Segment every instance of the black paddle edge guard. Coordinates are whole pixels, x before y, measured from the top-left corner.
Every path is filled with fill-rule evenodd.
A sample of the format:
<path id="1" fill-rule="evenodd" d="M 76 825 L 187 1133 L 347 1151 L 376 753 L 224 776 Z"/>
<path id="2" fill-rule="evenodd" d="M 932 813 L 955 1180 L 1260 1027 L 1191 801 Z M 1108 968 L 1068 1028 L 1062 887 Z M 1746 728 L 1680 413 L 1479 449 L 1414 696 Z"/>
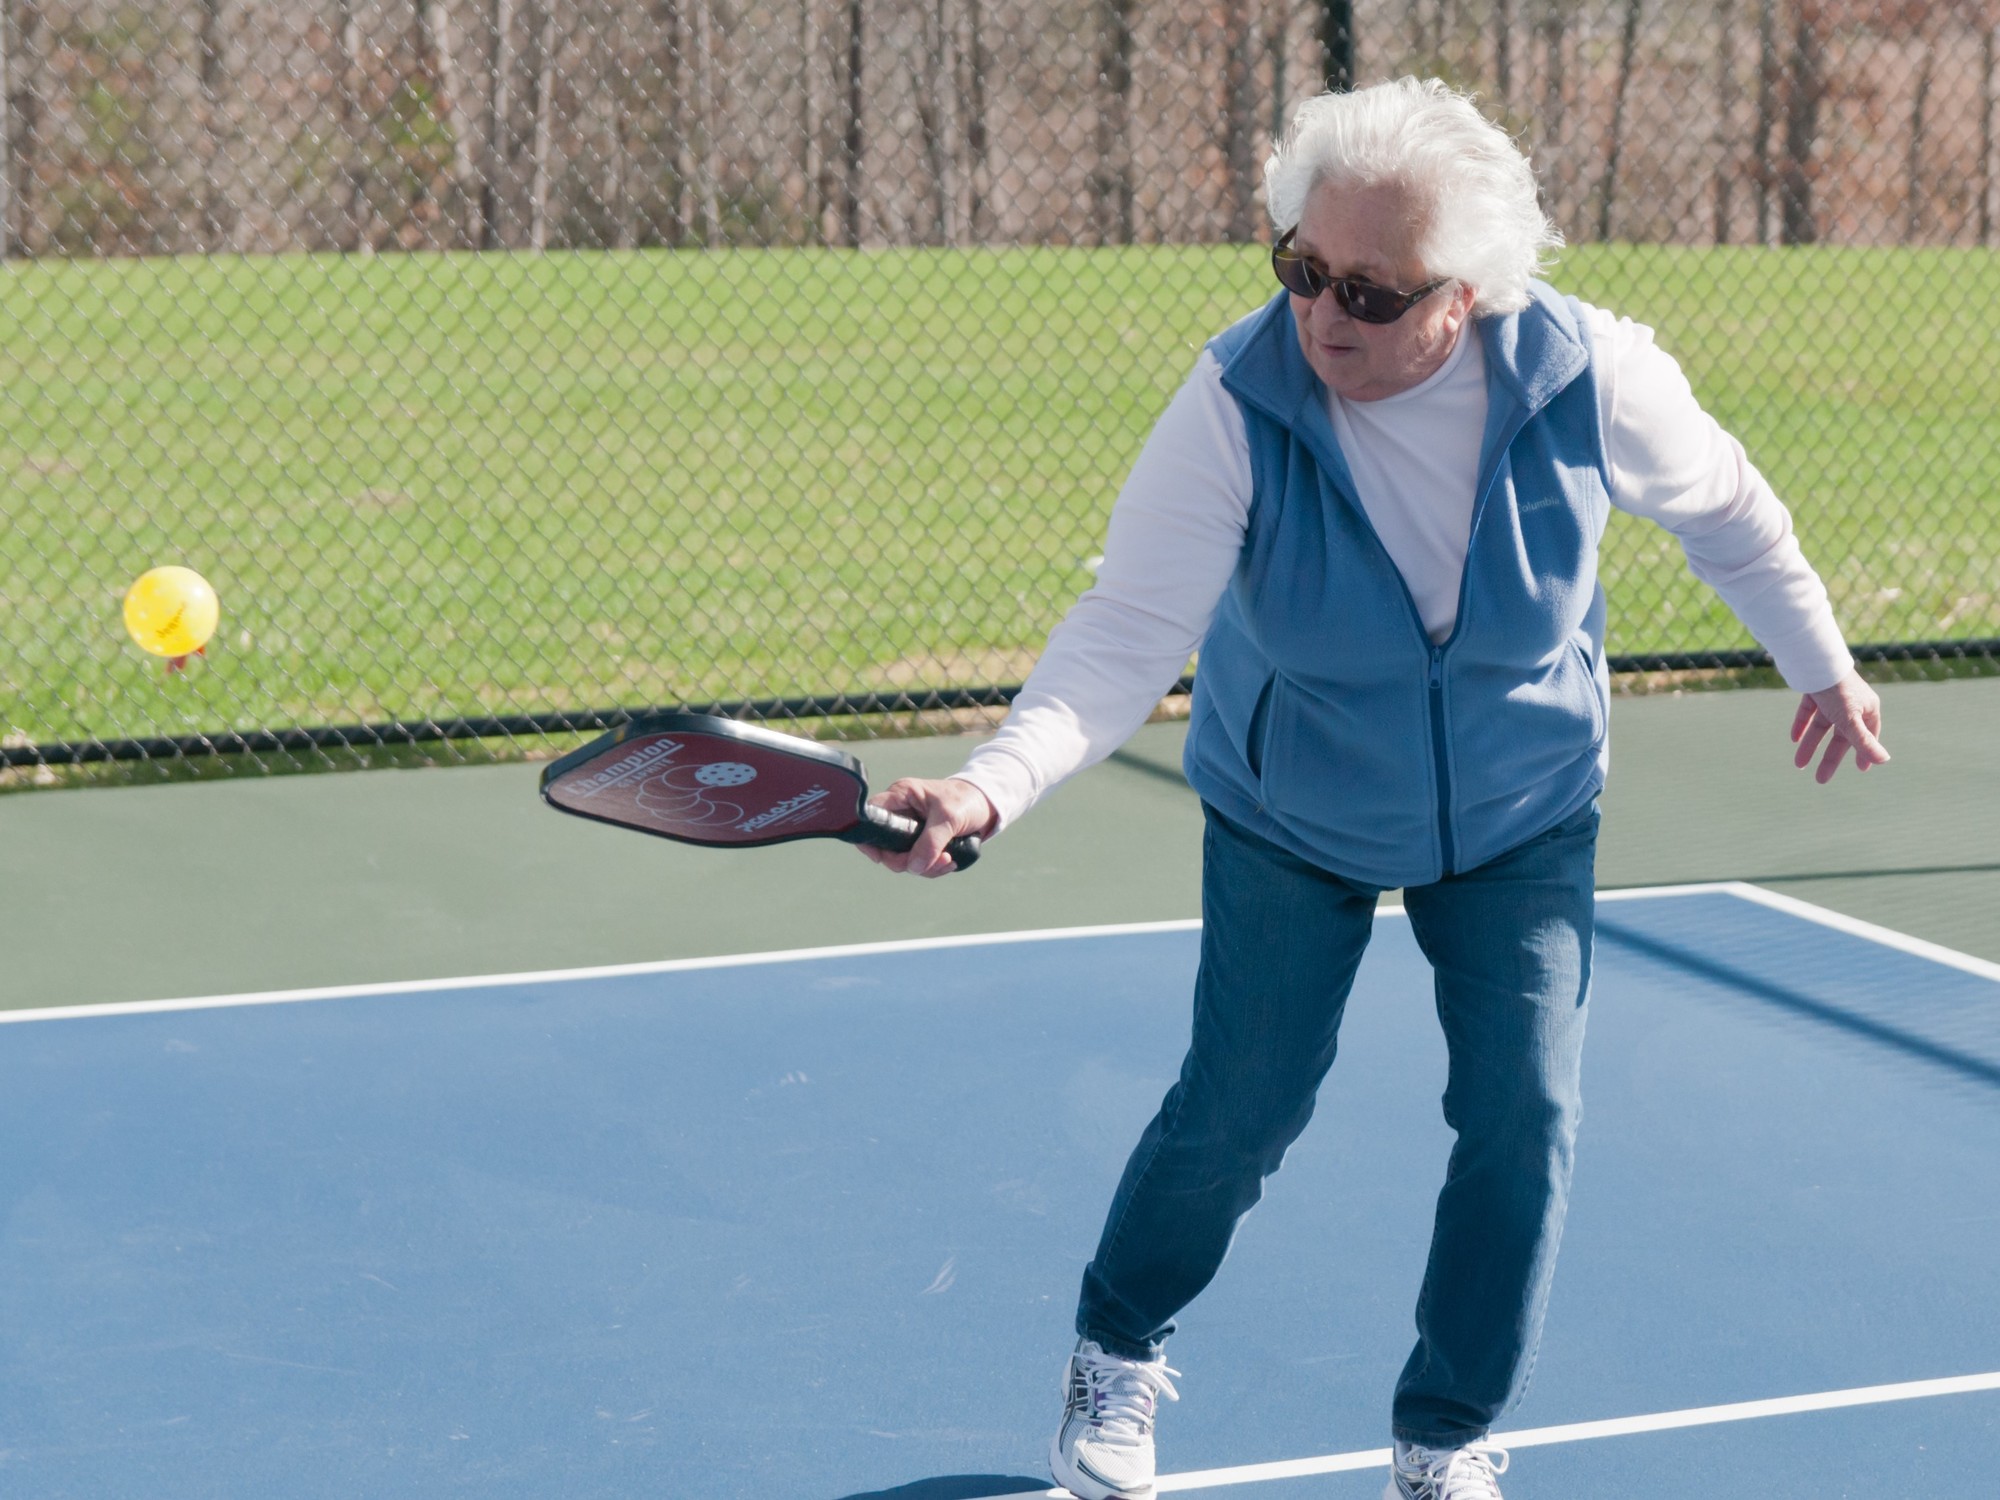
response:
<path id="1" fill-rule="evenodd" d="M 853 717 L 1008 706 L 1023 690 L 1017 685 L 904 693 L 867 693 L 738 700 L 656 707 L 388 722 L 373 724 L 130 739 L 73 741 L 0 747 L 0 768 L 55 766 L 213 756 L 381 749 L 462 740 L 604 731 L 651 712 L 678 711 L 747 719 L 783 720 Z M 1768 652 L 1747 650 L 1612 655 L 1606 664 L 1612 674 L 1765 668 L 1773 664 Z M 2000 638 L 1858 645 L 1849 649 L 1859 663 L 1911 662 L 1939 660 L 2000 660 Z M 1168 697 L 1190 694 L 1194 678 L 1185 675 L 1168 690 Z"/>

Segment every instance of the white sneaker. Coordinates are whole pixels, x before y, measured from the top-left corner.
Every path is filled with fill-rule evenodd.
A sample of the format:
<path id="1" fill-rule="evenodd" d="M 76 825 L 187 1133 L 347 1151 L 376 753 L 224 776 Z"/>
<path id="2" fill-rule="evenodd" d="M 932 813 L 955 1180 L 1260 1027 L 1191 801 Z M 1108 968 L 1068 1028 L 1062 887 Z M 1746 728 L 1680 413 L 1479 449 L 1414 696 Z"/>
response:
<path id="1" fill-rule="evenodd" d="M 1504 1449 L 1483 1442 L 1450 1449 L 1434 1449 L 1396 1441 L 1391 1478 L 1381 1500 L 1503 1500 L 1496 1476 L 1508 1468 L 1509 1457 Z"/>
<path id="2" fill-rule="evenodd" d="M 1149 1500 L 1154 1493 L 1155 1467 L 1153 1428 L 1157 1397 L 1177 1400 L 1179 1395 L 1167 1377 L 1181 1373 L 1165 1366 L 1163 1359 L 1143 1363 L 1106 1352 L 1095 1341 L 1081 1340 L 1069 1361 L 1066 1373 L 1066 1401 L 1061 1425 L 1051 1444 L 1050 1463 L 1054 1479 L 1080 1500 Z"/>

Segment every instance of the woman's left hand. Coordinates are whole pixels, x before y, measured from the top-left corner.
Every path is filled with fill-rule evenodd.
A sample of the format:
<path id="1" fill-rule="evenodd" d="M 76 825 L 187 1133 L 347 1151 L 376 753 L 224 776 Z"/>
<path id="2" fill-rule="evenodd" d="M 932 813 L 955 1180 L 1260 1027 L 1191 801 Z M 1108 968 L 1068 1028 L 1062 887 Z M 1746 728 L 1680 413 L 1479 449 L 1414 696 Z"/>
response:
<path id="1" fill-rule="evenodd" d="M 1830 688 L 1803 696 L 1790 733 L 1796 746 L 1795 767 L 1803 768 L 1809 765 L 1824 739 L 1827 748 L 1814 775 L 1821 785 L 1830 781 L 1851 749 L 1858 770 L 1864 771 L 1873 765 L 1887 763 L 1891 757 L 1878 738 L 1881 726 L 1881 706 L 1878 694 L 1851 669 L 1844 678 Z"/>

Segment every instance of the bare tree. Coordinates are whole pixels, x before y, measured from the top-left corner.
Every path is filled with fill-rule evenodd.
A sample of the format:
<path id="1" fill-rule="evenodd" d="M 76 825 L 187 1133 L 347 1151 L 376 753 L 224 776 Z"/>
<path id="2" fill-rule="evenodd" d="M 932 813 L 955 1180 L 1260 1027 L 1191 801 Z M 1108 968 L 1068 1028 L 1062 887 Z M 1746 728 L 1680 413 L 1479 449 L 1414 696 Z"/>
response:
<path id="1" fill-rule="evenodd" d="M 1559 206 L 1563 197 L 1567 125 L 1566 49 L 1568 18 L 1565 0 L 1541 0 L 1541 8 L 1534 27 L 1541 43 L 1543 88 L 1540 112 L 1540 146 L 1535 155 L 1544 198 Z"/>
<path id="2" fill-rule="evenodd" d="M 1130 118 L 1134 0 L 1096 0 L 1097 33 L 1095 135 L 1095 169 L 1091 178 L 1096 236 L 1099 244 L 1129 244 L 1134 238 L 1134 189 Z"/>
<path id="3" fill-rule="evenodd" d="M 1623 21 L 1605 166 L 1600 182 L 1597 222 L 1597 239 L 1601 242 L 1611 239 L 1613 208 L 1622 152 L 1626 105 L 1634 62 L 1643 0 L 1625 0 Z"/>
<path id="4" fill-rule="evenodd" d="M 863 115 L 864 0 L 848 0 L 844 111 L 842 138 L 842 219 L 845 243 L 851 247 L 859 246 L 861 235 L 861 199 L 864 144 Z"/>
<path id="5" fill-rule="evenodd" d="M 1925 198 L 1924 156 L 1928 106 L 1935 66 L 1936 35 L 1926 7 L 1914 17 L 1919 58 L 1912 94 L 1905 167 L 1905 242 L 1916 242 L 1923 233 Z"/>
<path id="6" fill-rule="evenodd" d="M 14 111 L 12 30 L 14 19 L 14 7 L 9 0 L 0 0 L 0 260 L 13 253 L 15 208 L 14 175 Z"/>
<path id="7" fill-rule="evenodd" d="M 30 255 L 35 235 L 37 173 L 39 169 L 44 102 L 36 71 L 44 19 L 42 0 L 0 0 L 0 33 L 5 35 L 6 68 L 0 72 L 0 95 L 4 95 L 6 118 L 3 136 L 7 171 L 3 174 L 8 198 L 4 217 L 0 217 L 0 245 L 8 257 Z"/>
<path id="8" fill-rule="evenodd" d="M 488 164 L 481 190 L 482 246 L 490 250 L 511 244 L 515 220 L 513 192 L 515 150 L 513 104 L 515 0 L 492 0 L 488 61 L 489 89 Z"/>
<path id="9" fill-rule="evenodd" d="M 606 0 L 594 41 L 597 58 L 593 88 L 586 98 L 592 101 L 601 123 L 605 142 L 602 183 L 599 194 L 600 214 L 611 248 L 623 250 L 635 246 L 638 215 L 634 208 L 634 122 L 632 116 L 633 79 L 627 7 L 616 0 Z"/>
<path id="10" fill-rule="evenodd" d="M 1776 17 L 1776 0 L 1758 0 L 1758 35 L 1759 49 L 1757 114 L 1753 145 L 1755 200 L 1758 243 L 1768 245 L 1772 240 L 1772 187 L 1776 176 L 1772 155 L 1782 65 L 1778 53 Z"/>
<path id="11" fill-rule="evenodd" d="M 1269 0 L 1265 27 L 1266 63 L 1270 79 L 1270 106 L 1268 134 L 1274 141 L 1284 132 L 1286 107 L 1289 102 L 1288 65 L 1290 53 L 1290 0 Z"/>
<path id="12" fill-rule="evenodd" d="M 204 155 L 201 194 L 201 246 L 208 251 L 222 250 L 236 216 L 229 200 L 227 163 L 233 134 L 227 91 L 227 35 L 225 23 L 225 0 L 200 0 L 198 39 L 203 151 Z"/>
<path id="13" fill-rule="evenodd" d="M 1977 242 L 1985 247 L 1993 245 L 1996 220 L 2000 220 L 2000 207 L 1995 201 L 2000 185 L 1995 169 L 1995 124 L 1996 106 L 2000 106 L 2000 84 L 1995 74 L 1996 34 L 2000 32 L 2000 15 L 1989 13 L 1977 16 L 1981 40 L 1980 63 L 1980 101 Z"/>
<path id="14" fill-rule="evenodd" d="M 530 81 L 531 167 L 529 188 L 528 247 L 539 254 L 547 248 L 548 220 L 554 125 L 557 36 L 554 6 L 543 0 L 537 25 L 531 30 L 533 44 L 526 72 Z"/>
<path id="15" fill-rule="evenodd" d="M 662 229 L 667 242 L 676 246 L 686 243 L 691 233 L 693 168 L 691 158 L 691 133 L 687 112 L 688 32 L 682 0 L 656 0 L 655 21 L 660 44 L 655 53 L 660 117 L 655 134 L 659 173 L 667 181 L 666 222 Z"/>
<path id="16" fill-rule="evenodd" d="M 448 219 L 456 231 L 462 229 L 465 244 L 476 244 L 479 231 L 478 184 L 470 131 L 466 127 L 463 80 L 456 55 L 448 0 L 414 0 L 419 39 L 424 53 L 424 69 L 432 83 L 429 111 L 450 142 L 451 158 L 450 175 L 455 201 L 446 205 Z"/>
<path id="17" fill-rule="evenodd" d="M 965 133 L 968 158 L 968 231 L 976 241 L 990 236 L 989 188 L 991 177 L 990 144 L 987 121 L 986 81 L 991 71 L 991 59 L 986 50 L 983 0 L 964 0 L 966 44 L 962 51 L 966 75 L 962 87 L 966 114 Z"/>
<path id="18" fill-rule="evenodd" d="M 797 169 L 800 181 L 800 216 L 809 240 L 822 237 L 821 217 L 825 200 L 816 81 L 821 47 L 818 0 L 799 0 L 798 51 L 798 87 L 799 105 Z"/>
<path id="19" fill-rule="evenodd" d="M 1256 237 L 1254 190 L 1254 161 L 1256 126 L 1255 79 L 1255 23 L 1249 0 L 1224 0 L 1221 9 L 1224 57 L 1221 121 L 1228 239 L 1235 243 L 1251 243 Z"/>
<path id="20" fill-rule="evenodd" d="M 920 60 L 908 60 L 923 146 L 930 178 L 933 236 L 938 243 L 949 245 L 959 243 L 955 131 L 956 113 L 955 91 L 958 76 L 956 28 L 948 11 L 949 0 L 929 0 L 919 16 Z"/>
<path id="21" fill-rule="evenodd" d="M 1785 158 L 1781 181 L 1781 242 L 1788 245 L 1812 244 L 1819 238 L 1813 193 L 1813 155 L 1819 134 L 1819 110 L 1826 91 L 1824 17 L 1822 0 L 1795 0 L 1785 127 Z"/>
<path id="22" fill-rule="evenodd" d="M 693 165 L 700 210 L 703 244 L 711 248 L 720 247 L 724 237 L 720 197 L 720 173 L 717 152 L 716 110 L 718 93 L 715 0 L 689 0 L 692 26 L 694 100 Z"/>
<path id="23" fill-rule="evenodd" d="M 1735 26 L 1738 6 L 1737 0 L 1716 0 L 1714 23 L 1717 37 L 1714 195 L 1712 240 L 1717 246 L 1729 243 L 1734 181 L 1736 173 L 1734 123 L 1739 90 L 1736 68 Z"/>
<path id="24" fill-rule="evenodd" d="M 359 16 L 360 0 L 338 0 L 339 46 L 339 87 L 342 163 L 344 182 L 345 249 L 355 254 L 372 252 L 372 215 L 368 192 L 370 173 L 365 64 Z"/>

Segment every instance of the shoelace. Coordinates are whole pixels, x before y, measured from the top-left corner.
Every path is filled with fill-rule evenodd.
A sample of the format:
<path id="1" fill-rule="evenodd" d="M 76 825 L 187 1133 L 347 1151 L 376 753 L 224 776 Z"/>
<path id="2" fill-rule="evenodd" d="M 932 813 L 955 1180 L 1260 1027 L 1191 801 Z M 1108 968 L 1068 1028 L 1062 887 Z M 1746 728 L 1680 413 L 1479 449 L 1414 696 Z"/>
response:
<path id="1" fill-rule="evenodd" d="M 1431 1485 L 1437 1500 L 1503 1500 L 1496 1477 L 1506 1471 L 1510 1460 L 1506 1449 L 1487 1443 L 1475 1443 L 1458 1448 L 1443 1450 L 1418 1450 L 1422 1455 L 1419 1477 Z"/>
<path id="2" fill-rule="evenodd" d="M 1076 1355 L 1090 1388 L 1092 1422 L 1105 1442 L 1119 1446 L 1137 1445 L 1150 1433 L 1158 1396 L 1178 1401 L 1178 1393 L 1167 1377 L 1181 1374 L 1161 1363 L 1143 1363 L 1083 1352 Z"/>

